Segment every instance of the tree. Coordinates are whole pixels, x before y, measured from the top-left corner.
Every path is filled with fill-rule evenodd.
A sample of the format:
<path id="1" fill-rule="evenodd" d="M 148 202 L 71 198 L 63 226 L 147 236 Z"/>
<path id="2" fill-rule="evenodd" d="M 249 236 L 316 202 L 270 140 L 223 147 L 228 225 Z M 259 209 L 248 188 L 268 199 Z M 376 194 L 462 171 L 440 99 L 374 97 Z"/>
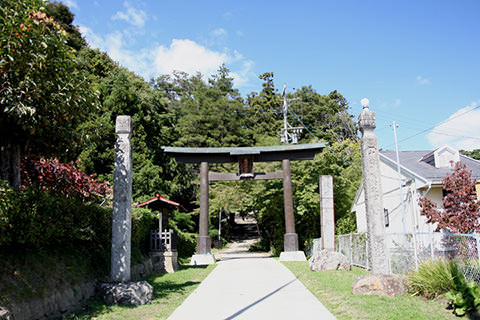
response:
<path id="1" fill-rule="evenodd" d="M 73 48 L 78 51 L 87 45 L 86 41 L 82 36 L 78 28 L 72 24 L 75 16 L 70 10 L 69 7 L 57 1 L 47 3 L 45 7 L 45 11 L 47 15 L 53 17 L 56 22 L 60 24 L 62 28 L 66 31 L 68 35 L 68 39 L 67 44 Z"/>
<path id="2" fill-rule="evenodd" d="M 421 208 L 421 214 L 427 216 L 427 223 L 437 223 L 436 232 L 443 230 L 456 233 L 471 233 L 480 231 L 480 205 L 477 201 L 475 190 L 476 180 L 471 178 L 471 172 L 465 164 L 457 162 L 452 173 L 448 174 L 443 181 L 443 187 L 447 194 L 443 198 L 443 209 L 437 208 L 436 204 L 425 197 L 419 198 L 419 204 Z"/>
<path id="3" fill-rule="evenodd" d="M 467 156 L 477 160 L 480 160 L 480 149 L 475 149 L 471 151 L 464 150 L 460 150 L 460 153 Z"/>
<path id="4" fill-rule="evenodd" d="M 95 93 L 91 88 L 76 58 L 74 49 L 67 45 L 68 35 L 62 27 L 44 12 L 42 0 L 26 0 L 10 1 L 0 0 L 0 179 L 8 180 L 13 187 L 18 187 L 20 182 L 20 162 L 21 154 L 31 155 L 56 156 L 63 160 L 71 160 L 76 157 L 76 147 L 80 139 L 76 128 L 88 112 L 95 107 Z"/>

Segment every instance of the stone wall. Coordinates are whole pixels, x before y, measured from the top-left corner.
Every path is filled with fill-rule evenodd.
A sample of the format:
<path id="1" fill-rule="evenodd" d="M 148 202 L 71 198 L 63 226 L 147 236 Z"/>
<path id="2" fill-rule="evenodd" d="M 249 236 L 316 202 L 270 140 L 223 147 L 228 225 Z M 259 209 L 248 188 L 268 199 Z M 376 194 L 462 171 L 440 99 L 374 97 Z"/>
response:
<path id="1" fill-rule="evenodd" d="M 95 295 L 97 285 L 100 280 L 87 281 L 68 287 L 48 292 L 41 297 L 35 298 L 29 301 L 15 302 L 8 306 L 0 306 L 0 320 L 8 320 L 53 319 L 62 317 L 72 313 L 86 303 L 88 299 Z M 131 268 L 131 277 L 133 281 L 144 279 L 153 273 L 155 269 L 150 256 L 142 263 L 136 265 Z"/>
<path id="2" fill-rule="evenodd" d="M 10 319 L 20 320 L 39 319 L 45 319 L 58 318 L 73 312 L 87 301 L 91 297 L 95 294 L 96 281 L 89 281 L 84 283 L 78 284 L 71 287 L 53 291 L 47 293 L 43 296 L 27 301 L 16 303 L 6 309 L 14 316 Z M 9 319 L 6 315 L 4 319 Z"/>

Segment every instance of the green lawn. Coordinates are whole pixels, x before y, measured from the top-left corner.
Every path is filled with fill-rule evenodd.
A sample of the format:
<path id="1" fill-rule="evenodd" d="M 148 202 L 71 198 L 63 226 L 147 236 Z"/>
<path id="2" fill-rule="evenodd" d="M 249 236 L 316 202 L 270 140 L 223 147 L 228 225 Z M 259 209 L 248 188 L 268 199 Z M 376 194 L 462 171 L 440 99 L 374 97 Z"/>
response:
<path id="1" fill-rule="evenodd" d="M 154 288 L 154 301 L 146 305 L 136 307 L 114 306 L 108 306 L 98 299 L 93 300 L 91 304 L 75 314 L 66 318 L 71 320 L 82 319 L 130 319 L 134 320 L 161 319 L 166 319 L 206 277 L 214 269 L 215 265 L 209 265 L 207 266 L 182 266 L 176 273 L 155 275 L 146 279 Z"/>
<path id="2" fill-rule="evenodd" d="M 365 270 L 355 267 L 350 271 L 326 271 L 314 272 L 310 271 L 306 262 L 283 262 L 310 291 L 339 319 L 413 319 L 417 320 L 424 319 L 459 319 L 450 313 L 450 311 L 445 309 L 445 303 L 438 301 L 427 300 L 419 297 L 414 297 L 406 295 L 393 298 L 376 296 L 352 295 L 352 284 L 358 277 L 367 273 Z"/>

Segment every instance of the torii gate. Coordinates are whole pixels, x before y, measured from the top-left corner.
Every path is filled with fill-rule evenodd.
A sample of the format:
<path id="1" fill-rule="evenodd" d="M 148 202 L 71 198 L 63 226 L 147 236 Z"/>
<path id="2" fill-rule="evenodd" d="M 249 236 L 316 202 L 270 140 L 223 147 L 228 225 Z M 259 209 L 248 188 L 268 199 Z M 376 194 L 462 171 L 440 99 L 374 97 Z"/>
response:
<path id="1" fill-rule="evenodd" d="M 209 190 L 209 181 L 267 180 L 272 179 L 283 179 L 284 195 L 285 228 L 284 241 L 284 251 L 280 256 L 280 260 L 287 261 L 302 261 L 306 260 L 304 252 L 298 250 L 298 236 L 295 231 L 290 163 L 291 160 L 310 160 L 325 147 L 324 143 L 309 144 L 251 147 L 200 148 L 161 147 L 166 154 L 175 158 L 178 162 L 189 163 L 200 163 L 200 206 L 199 235 L 197 239 L 197 251 L 191 260 L 191 265 L 215 264 L 215 259 L 210 251 L 211 240 L 208 234 Z M 270 161 L 282 161 L 282 170 L 274 172 L 254 173 L 253 168 L 253 162 L 268 162 Z M 238 173 L 218 173 L 209 171 L 209 163 L 234 163 L 237 162 L 239 167 Z"/>

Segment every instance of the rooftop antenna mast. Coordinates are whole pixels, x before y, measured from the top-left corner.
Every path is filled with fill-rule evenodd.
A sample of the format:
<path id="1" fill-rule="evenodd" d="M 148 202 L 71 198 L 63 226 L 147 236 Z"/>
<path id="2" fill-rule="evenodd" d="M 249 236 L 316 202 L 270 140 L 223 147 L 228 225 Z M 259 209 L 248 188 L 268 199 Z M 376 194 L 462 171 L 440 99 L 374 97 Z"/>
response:
<path id="1" fill-rule="evenodd" d="M 282 143 L 291 144 L 297 144 L 298 142 L 299 135 L 300 135 L 303 129 L 303 127 L 292 127 L 288 122 L 288 117 L 287 119 L 288 111 L 288 104 L 286 94 L 286 89 L 287 85 L 285 82 L 282 93 L 283 101 L 283 109 L 284 125 L 281 134 L 280 133 Z"/>

